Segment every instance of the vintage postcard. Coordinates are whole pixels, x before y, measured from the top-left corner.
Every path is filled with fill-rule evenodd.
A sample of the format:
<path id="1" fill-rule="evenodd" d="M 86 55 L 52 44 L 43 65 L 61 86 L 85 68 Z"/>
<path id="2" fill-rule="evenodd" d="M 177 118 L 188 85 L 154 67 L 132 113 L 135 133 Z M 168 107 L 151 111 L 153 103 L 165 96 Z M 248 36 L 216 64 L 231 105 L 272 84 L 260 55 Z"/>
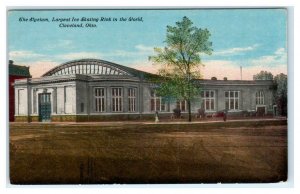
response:
<path id="1" fill-rule="evenodd" d="M 164 9 L 9 9 L 7 13 L 7 29 L 9 80 L 9 174 L 10 184 L 150 184 L 217 183 L 271 183 L 284 182 L 288 180 L 287 107 L 287 10 L 283 8 L 244 9 L 216 9 L 184 8 Z"/>

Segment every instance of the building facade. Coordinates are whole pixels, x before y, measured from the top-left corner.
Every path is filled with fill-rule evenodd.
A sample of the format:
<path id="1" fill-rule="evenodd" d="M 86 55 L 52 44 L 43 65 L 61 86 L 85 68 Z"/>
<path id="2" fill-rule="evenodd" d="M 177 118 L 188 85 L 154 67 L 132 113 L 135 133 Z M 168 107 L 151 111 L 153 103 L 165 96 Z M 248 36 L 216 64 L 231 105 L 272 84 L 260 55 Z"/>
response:
<path id="1" fill-rule="evenodd" d="M 89 121 L 126 120 L 149 119 L 153 119 L 156 111 L 159 113 L 160 117 L 170 118 L 175 108 L 180 108 L 183 113 L 187 111 L 187 103 L 184 101 L 169 101 L 155 94 L 155 85 L 151 80 L 155 75 L 102 60 L 92 59 L 83 59 L 68 62 L 54 68 L 47 72 L 41 78 L 29 78 L 15 81 L 15 117 L 16 121 L 53 121 L 57 122 L 76 121 L 74 122 Z M 204 109 L 206 114 L 213 114 L 224 109 L 228 109 L 229 113 L 237 113 L 253 111 L 259 111 L 265 114 L 272 114 L 273 110 L 272 87 L 273 81 L 253 81 L 231 80 L 196 80 L 196 83 L 202 88 L 201 94 L 192 101 L 192 113 L 197 114 L 199 109 Z"/>
<path id="2" fill-rule="evenodd" d="M 15 93 L 13 92 L 15 92 L 13 84 L 14 84 L 15 80 L 26 78 L 30 78 L 31 76 L 29 71 L 29 67 L 15 65 L 12 60 L 9 60 L 9 97 L 10 95 L 9 102 L 9 121 L 12 122 L 14 121 L 15 109 L 15 97 L 14 99 Z"/>

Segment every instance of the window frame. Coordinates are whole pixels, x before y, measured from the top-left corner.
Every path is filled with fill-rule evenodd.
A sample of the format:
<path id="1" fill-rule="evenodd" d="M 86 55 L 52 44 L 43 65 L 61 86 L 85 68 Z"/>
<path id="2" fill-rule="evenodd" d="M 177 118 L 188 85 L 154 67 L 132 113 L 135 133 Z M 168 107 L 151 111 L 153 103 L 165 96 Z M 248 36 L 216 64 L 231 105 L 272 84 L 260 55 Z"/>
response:
<path id="1" fill-rule="evenodd" d="M 202 90 L 200 94 L 201 98 L 201 107 L 206 111 L 215 111 L 216 109 L 216 91 L 214 90 Z"/>
<path id="2" fill-rule="evenodd" d="M 123 112 L 123 104 L 124 106 L 123 99 L 123 88 L 121 87 L 112 87 L 111 90 L 111 101 L 112 99 L 111 107 L 111 111 L 114 112 Z M 117 94 L 119 95 L 116 95 Z"/>
<path id="3" fill-rule="evenodd" d="M 163 97 L 157 95 L 154 90 L 151 90 L 150 93 L 150 111 L 153 112 L 159 111 L 160 112 L 167 112 L 168 110 L 168 105 L 166 101 L 164 101 Z M 152 103 L 154 103 L 153 105 L 152 107 Z"/>
<path id="4" fill-rule="evenodd" d="M 256 105 L 265 105 L 265 96 L 263 91 L 261 90 L 259 91 L 257 91 L 256 94 L 255 98 L 256 100 Z"/>
<path id="5" fill-rule="evenodd" d="M 182 111 L 180 112 L 187 112 L 188 108 L 187 107 L 187 100 L 177 100 L 176 103 L 176 108 L 178 108 Z"/>
<path id="6" fill-rule="evenodd" d="M 94 111 L 98 113 L 105 112 L 106 112 L 106 88 L 102 87 L 95 87 L 94 90 L 94 100 L 95 98 L 94 103 L 95 103 L 94 106 Z M 100 94 L 102 93 L 101 90 L 103 90 L 103 94 L 104 95 L 97 95 L 96 91 L 99 90 L 100 90 L 99 93 Z M 97 106 L 100 105 L 99 107 Z"/>
<path id="7" fill-rule="evenodd" d="M 128 88 L 128 112 L 137 112 L 137 88 L 133 87 L 129 87 L 131 88 Z"/>
<path id="8" fill-rule="evenodd" d="M 225 108 L 225 109 L 230 110 L 232 110 L 237 111 L 235 110 L 240 110 L 240 91 L 236 90 L 227 90 L 229 91 L 224 91 Z M 226 93 L 228 93 L 227 97 L 226 94 Z M 228 109 L 227 106 L 227 102 L 228 104 Z M 237 97 L 236 95 L 237 93 Z"/>

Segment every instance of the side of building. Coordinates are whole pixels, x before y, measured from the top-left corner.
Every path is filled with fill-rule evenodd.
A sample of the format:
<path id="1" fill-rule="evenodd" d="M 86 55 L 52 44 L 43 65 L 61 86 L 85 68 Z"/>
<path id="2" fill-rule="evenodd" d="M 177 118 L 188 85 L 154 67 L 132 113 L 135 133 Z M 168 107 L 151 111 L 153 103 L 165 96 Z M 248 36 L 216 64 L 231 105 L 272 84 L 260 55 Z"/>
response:
<path id="1" fill-rule="evenodd" d="M 155 112 L 159 113 L 160 117 L 170 118 L 175 108 L 180 108 L 183 113 L 187 112 L 187 106 L 185 101 L 167 100 L 155 94 L 155 85 L 146 78 L 154 75 L 105 61 L 90 59 L 85 59 L 68 62 L 57 67 L 44 74 L 41 78 L 17 80 L 15 83 L 15 115 L 16 121 L 60 121 L 64 122 L 69 121 L 79 122 L 84 121 L 132 120 L 143 119 L 153 119 Z M 230 114 L 242 114 L 246 112 L 259 112 L 262 114 L 273 114 L 272 87 L 273 81 L 252 81 L 230 80 L 196 80 L 197 84 L 202 88 L 201 94 L 192 101 L 192 113 L 197 114 L 199 109 L 203 109 L 207 115 L 211 115 L 226 108 Z"/>
<path id="2" fill-rule="evenodd" d="M 8 86 L 9 92 L 9 121 L 12 122 L 14 121 L 15 109 L 15 100 L 14 96 L 15 96 L 14 84 L 15 80 L 26 78 L 30 78 L 31 76 L 29 71 L 29 67 L 21 66 L 13 64 L 13 60 L 9 60 L 9 81 L 8 79 L 9 88 Z"/>

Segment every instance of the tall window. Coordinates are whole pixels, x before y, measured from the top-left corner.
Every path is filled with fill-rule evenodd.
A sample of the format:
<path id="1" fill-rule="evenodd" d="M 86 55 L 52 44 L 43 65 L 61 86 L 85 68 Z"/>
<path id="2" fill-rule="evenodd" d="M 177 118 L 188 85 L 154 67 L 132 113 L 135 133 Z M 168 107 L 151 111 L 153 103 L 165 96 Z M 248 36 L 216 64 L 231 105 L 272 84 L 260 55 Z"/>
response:
<path id="1" fill-rule="evenodd" d="M 80 65 L 79 70 L 79 74 L 83 74 L 83 65 Z"/>
<path id="2" fill-rule="evenodd" d="M 239 108 L 239 98 L 240 92 L 238 91 L 225 91 L 225 109 L 230 110 L 238 110 Z"/>
<path id="3" fill-rule="evenodd" d="M 87 74 L 87 66 L 86 65 L 82 65 L 83 70 L 83 74 Z"/>
<path id="4" fill-rule="evenodd" d="M 79 67 L 81 66 L 77 65 L 76 64 L 76 69 L 75 70 L 76 74 L 79 74 L 80 72 Z"/>
<path id="5" fill-rule="evenodd" d="M 95 65 L 94 64 L 90 64 L 90 73 L 93 74 L 95 73 Z"/>
<path id="6" fill-rule="evenodd" d="M 128 91 L 128 111 L 131 112 L 135 112 L 136 110 L 136 88 L 129 88 Z"/>
<path id="7" fill-rule="evenodd" d="M 121 112 L 122 110 L 122 88 L 112 88 L 112 111 L 115 112 Z"/>
<path id="8" fill-rule="evenodd" d="M 205 91 L 201 91 L 202 107 L 204 110 L 208 110 L 208 111 L 216 109 L 215 108 L 215 91 L 213 90 L 203 90 Z"/>
<path id="9" fill-rule="evenodd" d="M 86 73 L 89 74 L 90 74 L 90 69 L 91 71 L 90 65 L 86 65 L 86 69 L 87 69 Z"/>
<path id="10" fill-rule="evenodd" d="M 256 104 L 259 105 L 263 105 L 264 103 L 264 95 L 263 91 L 260 91 L 256 92 Z"/>
<path id="11" fill-rule="evenodd" d="M 105 110 L 105 89 L 103 88 L 95 88 L 95 111 L 98 112 L 104 112 Z"/>
<path id="12" fill-rule="evenodd" d="M 167 105 L 165 101 L 162 97 L 156 95 L 154 91 L 151 91 L 151 111 L 166 111 L 167 109 Z"/>
<path id="13" fill-rule="evenodd" d="M 185 100 L 178 100 L 176 103 L 176 108 L 180 109 L 182 112 L 188 111 L 187 110 L 187 101 Z"/>
<path id="14" fill-rule="evenodd" d="M 76 74 L 76 66 L 72 66 L 72 74 Z"/>

